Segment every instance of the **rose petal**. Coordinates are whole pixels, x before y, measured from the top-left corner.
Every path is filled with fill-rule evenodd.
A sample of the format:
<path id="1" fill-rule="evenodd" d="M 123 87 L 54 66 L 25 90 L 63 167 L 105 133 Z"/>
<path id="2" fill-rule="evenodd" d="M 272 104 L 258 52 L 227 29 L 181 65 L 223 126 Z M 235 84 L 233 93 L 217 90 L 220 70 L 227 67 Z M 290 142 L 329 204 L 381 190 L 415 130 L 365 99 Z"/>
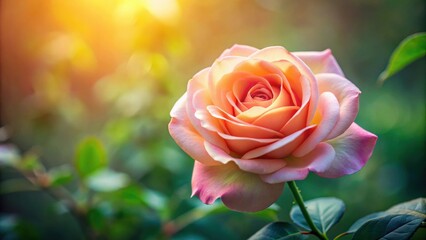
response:
<path id="1" fill-rule="evenodd" d="M 281 107 L 273 109 L 267 112 L 266 112 L 260 116 L 254 121 L 253 120 L 252 124 L 255 125 L 271 129 L 276 131 L 280 131 L 281 128 L 292 118 L 299 108 L 300 107 L 291 106 L 287 106 L 285 107 Z"/>
<path id="2" fill-rule="evenodd" d="M 317 124 L 316 128 L 310 135 L 292 154 L 296 157 L 301 157 L 307 154 L 315 148 L 317 144 L 324 140 L 335 126 L 338 120 L 339 116 L 339 104 L 336 98 L 332 93 L 328 92 L 323 92 L 320 96 L 318 109 L 317 114 L 314 120 L 313 124 Z M 320 120 L 316 120 L 317 117 Z"/>
<path id="3" fill-rule="evenodd" d="M 209 73 L 208 78 L 208 82 L 209 90 L 213 93 L 217 92 L 216 91 L 218 82 L 227 74 L 234 72 L 234 69 L 236 65 L 237 65 L 248 58 L 245 57 L 233 56 L 225 56 L 227 57 L 220 58 L 215 61 L 211 67 Z M 213 95 L 213 97 L 212 101 L 216 104 L 217 99 L 215 99 L 215 95 Z"/>
<path id="4" fill-rule="evenodd" d="M 219 58 L 225 57 L 228 56 L 241 56 L 245 57 L 250 55 L 255 52 L 259 50 L 258 49 L 250 46 L 244 45 L 240 45 L 236 44 L 231 47 L 232 48 L 227 49 L 221 54 Z"/>
<path id="5" fill-rule="evenodd" d="M 287 164 L 284 168 L 274 173 L 261 176 L 263 180 L 268 183 L 277 183 L 295 180 L 301 180 L 307 177 L 310 170 L 317 173 L 324 171 L 324 166 L 318 163 L 331 162 L 335 157 L 335 153 L 333 148 L 329 144 L 325 143 L 319 143 L 315 149 L 305 156 L 301 158 L 291 157 L 285 159 Z"/>
<path id="6" fill-rule="evenodd" d="M 344 75 L 341 69 L 333 55 L 330 49 L 327 49 L 323 51 L 296 52 L 292 52 L 295 56 L 299 57 L 304 63 L 308 65 L 308 66 L 314 74 L 323 73 L 334 73 L 344 77 Z"/>
<path id="7" fill-rule="evenodd" d="M 206 141 L 205 140 L 204 146 L 209 155 L 214 159 L 225 164 L 230 162 L 234 162 L 242 170 L 248 172 L 259 174 L 264 174 L 271 173 L 278 170 L 286 165 L 285 161 L 282 159 L 243 159 L 235 158 L 229 155 L 229 154 L 218 147 Z"/>
<path id="8" fill-rule="evenodd" d="M 317 145 L 314 149 L 306 155 L 302 157 L 296 157 L 292 156 L 291 158 L 286 158 L 287 167 L 298 168 L 307 168 L 311 171 L 318 172 L 316 171 L 321 171 L 322 167 L 315 164 L 320 161 L 325 161 L 325 162 L 333 160 L 335 156 L 335 152 L 332 146 L 326 143 L 322 142 Z"/>
<path id="9" fill-rule="evenodd" d="M 339 120 L 336 125 L 332 131 L 327 137 L 327 139 L 331 139 L 336 137 L 345 132 L 354 121 L 357 115 L 359 106 L 359 95 L 361 92 L 355 85 L 345 78 L 335 74 L 318 74 L 317 76 L 319 88 L 319 92 L 330 92 L 334 94 L 339 102 L 340 107 Z"/>
<path id="10" fill-rule="evenodd" d="M 312 119 L 315 111 L 318 99 L 318 91 L 317 82 L 312 72 L 306 64 L 299 58 L 294 56 L 294 55 L 284 48 L 279 46 L 275 46 L 271 47 L 267 47 L 256 52 L 249 56 L 249 58 L 256 59 L 260 59 L 264 60 L 268 62 L 278 62 L 284 60 L 288 61 L 295 66 L 302 76 L 308 80 L 309 84 L 310 95 L 309 99 L 310 104 L 308 116 L 308 123 Z"/>
<path id="11" fill-rule="evenodd" d="M 363 129 L 355 123 L 353 123 L 348 130 L 338 137 L 326 142 L 334 148 L 335 154 L 334 159 L 330 161 L 328 158 L 319 158 L 313 162 L 312 168 L 316 173 L 318 175 L 322 177 L 333 178 L 339 177 L 357 172 L 363 167 L 371 156 L 377 140 L 377 136 Z"/>
<path id="12" fill-rule="evenodd" d="M 207 109 L 212 116 L 223 121 L 225 126 L 231 135 L 240 137 L 263 138 L 261 139 L 272 138 L 282 138 L 283 136 L 282 134 L 276 131 L 266 128 L 254 125 L 244 122 L 237 118 L 224 111 L 216 106 L 208 106 Z"/>
<path id="13" fill-rule="evenodd" d="M 278 199 L 283 189 L 284 184 L 268 184 L 261 180 L 258 175 L 245 172 L 238 169 L 238 167 L 231 163 L 219 166 L 205 166 L 195 161 L 192 182 L 192 196 L 198 196 L 203 203 L 212 204 L 217 198 L 221 198 L 223 203 L 229 208 L 237 211 L 248 212 L 253 212 L 262 210 L 268 207 Z"/>
<path id="14" fill-rule="evenodd" d="M 265 182 L 271 184 L 277 184 L 295 180 L 302 180 L 306 178 L 309 172 L 310 171 L 306 168 L 297 168 L 285 167 L 271 174 L 261 175 L 261 179 Z"/>
<path id="15" fill-rule="evenodd" d="M 268 108 L 263 107 L 259 106 L 255 106 L 237 115 L 236 117 L 240 120 L 247 123 L 251 123 L 266 112 L 268 111 Z"/>
<path id="16" fill-rule="evenodd" d="M 216 133 L 219 131 L 220 127 L 215 118 L 212 118 L 207 111 L 206 107 L 211 104 L 209 101 L 208 91 L 202 88 L 198 90 L 189 89 L 187 92 L 187 100 L 186 109 L 188 118 L 196 131 L 205 139 L 225 149 L 226 149 L 226 142 Z M 188 87 L 191 88 L 192 86 Z"/>
<path id="17" fill-rule="evenodd" d="M 241 87 L 237 88 L 238 92 L 233 94 L 238 98 L 242 99 L 247 92 L 251 85 L 257 84 L 256 82 L 264 80 L 262 78 L 246 72 L 236 71 L 229 73 L 222 76 L 221 79 L 217 80 L 215 89 L 213 92 L 210 88 L 209 91 L 212 95 L 213 101 L 215 106 L 219 106 L 227 112 L 231 114 L 233 105 L 229 103 L 227 95 L 235 90 L 235 86 L 242 82 L 244 83 Z"/>
<path id="18" fill-rule="evenodd" d="M 314 125 L 305 128 L 294 133 L 280 140 L 266 146 L 257 148 L 250 151 L 245 154 L 242 158 L 245 159 L 252 159 L 257 158 L 272 152 L 275 151 L 279 150 L 284 153 L 283 154 L 280 158 L 284 158 L 293 151 L 295 146 L 292 143 L 303 137 L 304 133 L 311 129 L 315 127 Z"/>
<path id="19" fill-rule="evenodd" d="M 285 135 L 289 135 L 305 127 L 310 121 L 308 115 L 310 111 L 310 108 L 312 108 L 315 106 L 311 103 L 313 99 L 310 99 L 311 95 L 311 91 L 308 80 L 305 77 L 301 76 L 300 78 L 300 82 L 302 85 L 303 97 L 300 108 L 299 109 L 285 125 L 284 125 L 280 131 L 282 133 Z M 316 102 L 315 105 L 316 107 Z"/>
<path id="20" fill-rule="evenodd" d="M 244 137 L 239 137 L 227 134 L 222 133 L 218 133 L 226 142 L 229 149 L 233 152 L 237 154 L 241 155 L 253 149 L 258 148 L 277 141 L 279 140 L 279 138 L 265 139 L 258 138 Z"/>
<path id="21" fill-rule="evenodd" d="M 220 164 L 220 163 L 212 159 L 205 149 L 203 145 L 204 145 L 204 140 L 196 131 L 192 126 L 186 114 L 185 104 L 186 102 L 186 93 L 178 100 L 171 111 L 171 120 L 168 127 L 171 135 L 178 145 L 190 156 L 197 161 L 207 165 L 216 165 Z"/>
<path id="22" fill-rule="evenodd" d="M 301 100 L 302 102 L 303 95 L 302 84 L 300 80 L 301 76 L 300 72 L 298 70 L 295 65 L 294 65 L 288 61 L 284 60 L 279 60 L 281 61 L 277 61 L 273 62 L 273 65 L 277 67 L 282 71 L 284 75 L 283 80 L 284 80 L 282 85 L 286 91 L 290 94 L 293 105 L 301 106 L 302 105 Z"/>
<path id="23" fill-rule="evenodd" d="M 336 157 L 336 153 L 334 149 L 330 144 L 323 142 L 319 144 L 318 144 L 314 150 L 300 160 L 304 162 L 309 163 L 309 170 L 318 174 L 321 174 L 325 172 L 330 166 L 335 159 Z"/>
<path id="24" fill-rule="evenodd" d="M 208 126 L 208 119 L 210 119 L 207 114 L 206 109 L 207 106 L 212 104 L 211 99 L 210 93 L 208 90 L 208 79 L 210 68 L 205 68 L 199 72 L 188 82 L 187 93 L 187 102 L 186 107 L 187 115 L 192 125 L 197 132 L 205 139 L 216 144 L 224 149 L 226 148 L 226 144 L 224 140 L 219 137 L 215 130 L 212 131 L 205 128 Z M 217 127 L 217 122 L 212 125 Z M 205 127 L 201 126 L 203 121 L 204 126 Z"/>

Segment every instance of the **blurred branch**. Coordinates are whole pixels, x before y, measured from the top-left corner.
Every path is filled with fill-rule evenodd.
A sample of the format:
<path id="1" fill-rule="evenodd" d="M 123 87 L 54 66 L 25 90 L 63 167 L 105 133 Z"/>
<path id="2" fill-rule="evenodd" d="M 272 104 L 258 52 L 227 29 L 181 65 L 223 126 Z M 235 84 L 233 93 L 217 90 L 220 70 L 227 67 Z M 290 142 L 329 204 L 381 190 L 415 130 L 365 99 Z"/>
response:
<path id="1" fill-rule="evenodd" d="M 0 194 L 7 194 L 19 192 L 28 191 L 36 191 L 41 190 L 35 186 L 30 184 L 29 182 L 22 179 L 7 179 L 9 180 L 2 181 L 0 184 L 1 188 L 0 189 Z"/>

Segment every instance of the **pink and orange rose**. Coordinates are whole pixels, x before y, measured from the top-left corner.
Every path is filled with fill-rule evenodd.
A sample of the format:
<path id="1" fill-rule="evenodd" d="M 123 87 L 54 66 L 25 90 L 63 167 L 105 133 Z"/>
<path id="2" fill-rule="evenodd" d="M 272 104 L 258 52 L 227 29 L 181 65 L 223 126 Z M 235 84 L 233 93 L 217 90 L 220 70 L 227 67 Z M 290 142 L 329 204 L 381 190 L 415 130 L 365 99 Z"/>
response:
<path id="1" fill-rule="evenodd" d="M 186 92 L 177 102 L 171 111 L 170 134 L 181 148 L 195 160 L 192 181 L 193 194 L 199 197 L 204 203 L 211 204 L 219 197 L 228 208 L 240 211 L 257 211 L 266 208 L 276 201 L 281 194 L 285 181 L 305 179 L 310 171 L 322 177 L 333 178 L 354 173 L 362 168 L 371 156 L 377 137 L 354 123 L 358 111 L 360 90 L 346 78 L 330 50 L 319 52 L 290 52 L 282 47 L 268 47 L 260 50 L 249 46 L 236 45 L 226 50 L 211 66 L 202 70 L 189 81 Z"/>

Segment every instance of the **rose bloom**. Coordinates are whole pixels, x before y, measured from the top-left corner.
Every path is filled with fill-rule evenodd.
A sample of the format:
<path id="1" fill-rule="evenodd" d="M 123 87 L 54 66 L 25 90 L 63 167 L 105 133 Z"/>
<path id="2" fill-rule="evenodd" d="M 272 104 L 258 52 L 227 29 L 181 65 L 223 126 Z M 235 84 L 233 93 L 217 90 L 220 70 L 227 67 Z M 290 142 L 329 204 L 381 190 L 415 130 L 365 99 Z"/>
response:
<path id="1" fill-rule="evenodd" d="M 370 157 L 378 137 L 354 123 L 358 111 L 360 90 L 346 78 L 330 50 L 319 52 L 290 52 L 282 47 L 268 47 L 260 50 L 249 46 L 235 45 L 225 51 L 211 66 L 200 71 L 189 81 L 186 92 L 176 103 L 171 111 L 171 121 L 169 125 L 169 132 L 178 145 L 195 160 L 192 179 L 192 196 L 197 195 L 205 204 L 211 204 L 219 197 L 229 209 L 251 212 L 265 209 L 278 199 L 286 181 L 305 179 L 310 171 L 322 177 L 334 178 L 353 173 L 361 169 Z"/>

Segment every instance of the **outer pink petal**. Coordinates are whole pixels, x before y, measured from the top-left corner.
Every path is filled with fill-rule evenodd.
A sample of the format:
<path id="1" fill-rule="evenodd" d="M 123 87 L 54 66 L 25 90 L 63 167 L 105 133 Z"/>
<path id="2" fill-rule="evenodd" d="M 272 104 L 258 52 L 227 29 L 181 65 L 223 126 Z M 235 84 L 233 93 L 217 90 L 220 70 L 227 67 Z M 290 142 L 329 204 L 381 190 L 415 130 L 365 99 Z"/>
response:
<path id="1" fill-rule="evenodd" d="M 206 107 L 211 104 L 211 101 L 207 85 L 207 80 L 209 72 L 209 67 L 201 71 L 194 76 L 188 83 L 187 96 L 186 107 L 187 115 L 191 123 L 194 128 L 203 138 L 220 146 L 225 149 L 226 148 L 226 144 L 223 139 L 220 138 L 216 132 L 207 129 L 201 124 L 208 125 Z M 213 122 L 212 124 L 216 126 Z M 199 120 L 203 119 L 204 121 Z"/>
<path id="2" fill-rule="evenodd" d="M 262 176 L 262 179 L 268 183 L 276 183 L 295 180 L 300 180 L 304 179 L 308 174 L 310 170 L 317 173 L 325 172 L 324 167 L 321 163 L 330 163 L 335 158 L 335 154 L 334 150 L 332 146 L 326 143 L 319 143 L 313 151 L 303 157 L 299 158 L 295 157 L 290 157 L 285 159 L 287 163 L 286 167 L 285 167 L 274 173 L 265 175 Z"/>
<path id="3" fill-rule="evenodd" d="M 330 144 L 323 142 L 319 144 L 318 144 L 314 150 L 307 155 L 300 159 L 302 162 L 306 162 L 306 164 L 309 164 L 309 170 L 318 174 L 320 174 L 328 170 L 328 169 L 332 163 L 335 159 L 336 155 L 336 153 L 334 149 Z"/>
<path id="4" fill-rule="evenodd" d="M 237 211 L 248 212 L 253 212 L 263 210 L 275 202 L 279 198 L 284 186 L 282 183 L 276 184 L 268 184 L 261 180 L 258 175 L 245 172 L 240 170 L 235 164 L 231 163 L 219 166 L 206 166 L 197 162 L 195 162 L 192 180 L 192 196 L 198 196 L 203 203 L 212 204 L 217 198 L 221 198 L 223 203 L 229 208 Z"/>
<path id="5" fill-rule="evenodd" d="M 221 54 L 220 58 L 227 56 L 241 56 L 245 57 L 250 55 L 255 52 L 259 50 L 258 49 L 250 46 L 244 45 L 240 45 L 236 44 L 231 47 L 232 48 L 227 49 Z"/>
<path id="6" fill-rule="evenodd" d="M 377 140 L 377 136 L 363 129 L 355 123 L 353 123 L 348 130 L 338 137 L 334 139 L 327 141 L 327 143 L 334 148 L 335 156 L 331 161 L 327 158 L 319 158 L 314 161 L 311 166 L 312 170 L 321 177 L 334 178 L 354 173 L 360 170 L 366 163 L 371 156 Z"/>
<path id="7" fill-rule="evenodd" d="M 278 170 L 286 165 L 285 161 L 282 159 L 243 159 L 235 158 L 231 156 L 227 153 L 218 147 L 208 142 L 204 142 L 204 146 L 209 155 L 217 161 L 222 162 L 224 165 L 230 162 L 234 162 L 241 170 L 257 174 L 266 174 L 271 173 Z"/>
<path id="8" fill-rule="evenodd" d="M 341 69 L 333 55 L 330 49 L 325 50 L 320 52 L 316 51 L 306 52 L 292 52 L 295 56 L 299 57 L 303 62 L 305 62 L 312 71 L 314 74 L 323 73 L 334 73 L 344 77 L 343 71 Z"/>
<path id="9" fill-rule="evenodd" d="M 221 163 L 214 160 L 206 151 L 203 145 L 204 144 L 204 140 L 197 132 L 192 126 L 186 114 L 185 104 L 186 102 L 186 93 L 177 101 L 173 108 L 171 112 L 171 116 L 172 118 L 169 124 L 169 131 L 171 135 L 178 145 L 189 155 L 195 160 L 207 165 L 217 165 Z"/>
<path id="10" fill-rule="evenodd" d="M 319 106 L 318 110 L 320 111 L 321 119 L 317 127 L 310 135 L 292 154 L 296 157 L 301 157 L 307 154 L 315 148 L 317 144 L 324 140 L 329 134 L 335 126 L 338 120 L 339 116 L 339 104 L 336 98 L 333 94 L 329 92 L 325 92 L 320 95 Z"/>
<path id="11" fill-rule="evenodd" d="M 306 168 L 299 168 L 285 167 L 271 174 L 261 175 L 261 179 L 267 183 L 274 184 L 281 183 L 289 181 L 298 180 L 302 180 L 306 178 L 309 172 L 310 171 Z"/>
<path id="12" fill-rule="evenodd" d="M 339 102 L 340 107 L 339 120 L 336 125 L 332 131 L 327 137 L 327 139 L 331 139 L 336 137 L 345 132 L 354 121 L 357 115 L 359 106 L 359 96 L 361 92 L 355 85 L 345 78 L 334 74 L 319 74 L 315 76 L 317 76 L 319 88 L 320 93 L 325 92 L 330 92 L 334 94 Z"/>

